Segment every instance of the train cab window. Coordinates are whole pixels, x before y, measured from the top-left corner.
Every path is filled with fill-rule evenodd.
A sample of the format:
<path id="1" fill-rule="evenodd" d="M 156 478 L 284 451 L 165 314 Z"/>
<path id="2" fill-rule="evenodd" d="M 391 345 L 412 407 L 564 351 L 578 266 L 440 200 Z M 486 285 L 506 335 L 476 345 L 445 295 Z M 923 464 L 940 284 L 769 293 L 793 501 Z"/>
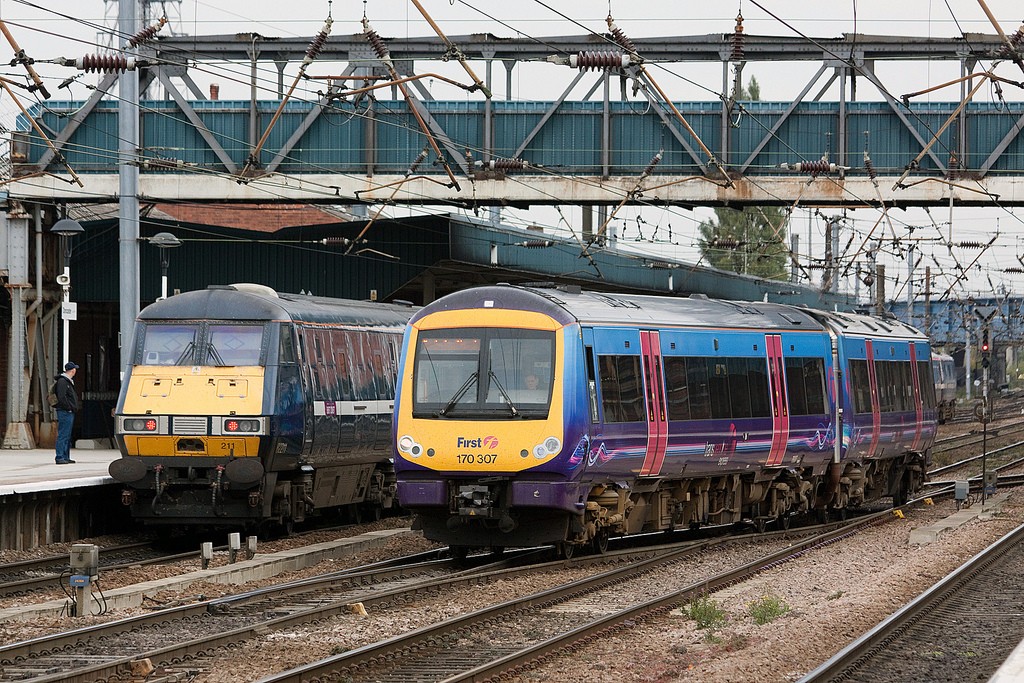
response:
<path id="1" fill-rule="evenodd" d="M 210 324 L 207 348 L 207 363 L 211 365 L 228 366 L 255 366 L 260 364 L 264 329 L 263 325 L 232 325 Z"/>
<path id="2" fill-rule="evenodd" d="M 640 356 L 599 356 L 600 384 L 604 419 L 605 423 L 640 422 L 646 420 L 640 361 Z"/>
<path id="3" fill-rule="evenodd" d="M 140 362 L 144 365 L 196 365 L 194 355 L 196 350 L 200 326 L 196 324 L 156 324 L 150 323 L 145 325 L 142 345 Z"/>
<path id="4" fill-rule="evenodd" d="M 279 329 L 279 362 L 282 364 L 293 364 L 297 362 L 295 343 L 293 335 L 293 327 L 282 324 Z"/>
<path id="5" fill-rule="evenodd" d="M 459 328 L 443 330 L 423 330 L 418 334 L 413 373 L 413 416 L 442 418 L 453 415 L 487 418 L 546 418 L 550 404 L 553 379 L 555 338 L 553 331 L 495 328 Z"/>

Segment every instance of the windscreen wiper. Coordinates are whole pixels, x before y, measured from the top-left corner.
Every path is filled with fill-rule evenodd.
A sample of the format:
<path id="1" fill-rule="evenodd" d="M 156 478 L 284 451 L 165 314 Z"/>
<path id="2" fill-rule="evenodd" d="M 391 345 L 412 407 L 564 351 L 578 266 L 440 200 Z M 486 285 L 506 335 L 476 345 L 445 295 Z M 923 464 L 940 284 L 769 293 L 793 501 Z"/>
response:
<path id="1" fill-rule="evenodd" d="M 173 365 L 179 366 L 183 365 L 186 358 L 190 357 L 194 349 L 194 341 L 189 341 L 176 361 Z"/>
<path id="2" fill-rule="evenodd" d="M 475 371 L 470 375 L 465 382 L 455 393 L 444 407 L 436 414 L 439 416 L 445 416 L 458 402 L 466 393 L 478 377 L 479 372 Z"/>
<path id="3" fill-rule="evenodd" d="M 491 379 L 509 408 L 513 417 L 518 416 L 519 412 L 517 408 L 506 391 L 501 384 L 493 370 L 489 370 L 489 377 Z"/>

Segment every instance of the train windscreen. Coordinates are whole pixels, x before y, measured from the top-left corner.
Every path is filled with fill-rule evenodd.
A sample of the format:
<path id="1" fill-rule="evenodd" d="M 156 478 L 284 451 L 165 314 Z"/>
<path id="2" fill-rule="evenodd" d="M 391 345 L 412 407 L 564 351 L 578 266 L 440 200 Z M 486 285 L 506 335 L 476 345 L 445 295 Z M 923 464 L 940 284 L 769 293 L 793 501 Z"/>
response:
<path id="1" fill-rule="evenodd" d="M 512 418 L 545 418 L 550 407 L 555 340 L 554 332 L 537 330 L 496 328 L 460 328 L 443 330 L 424 330 L 419 333 L 415 349 L 413 403 L 414 416 L 441 419 L 459 417 L 476 417 L 489 419 Z"/>
<path id="2" fill-rule="evenodd" d="M 189 366 L 196 365 L 231 366 L 260 366 L 263 352 L 265 328 L 263 324 L 246 324 L 201 322 L 181 323 L 150 323 L 143 325 L 139 364 L 145 365 Z"/>

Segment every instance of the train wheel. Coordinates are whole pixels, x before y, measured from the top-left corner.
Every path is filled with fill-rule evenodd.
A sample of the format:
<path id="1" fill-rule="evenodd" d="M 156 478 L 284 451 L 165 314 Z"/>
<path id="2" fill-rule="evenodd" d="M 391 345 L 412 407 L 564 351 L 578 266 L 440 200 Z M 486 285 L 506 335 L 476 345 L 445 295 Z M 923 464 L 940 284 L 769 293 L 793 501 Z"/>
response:
<path id="1" fill-rule="evenodd" d="M 791 515 L 787 513 L 782 515 L 780 519 L 781 526 L 783 530 L 789 530 L 791 525 Z"/>
<path id="2" fill-rule="evenodd" d="M 766 520 L 762 517 L 758 517 L 755 521 L 755 526 L 758 533 L 764 533 L 766 526 Z"/>
<path id="3" fill-rule="evenodd" d="M 593 547 L 595 552 L 599 554 L 604 554 L 608 551 L 609 536 L 608 532 L 602 529 L 598 531 L 593 540 Z"/>
<path id="4" fill-rule="evenodd" d="M 568 560 L 574 556 L 576 547 L 572 542 L 562 542 L 557 545 L 556 553 L 559 559 Z"/>
<path id="5" fill-rule="evenodd" d="M 449 550 L 452 557 L 457 563 L 461 563 L 465 561 L 468 555 L 469 550 L 468 546 L 450 546 Z"/>

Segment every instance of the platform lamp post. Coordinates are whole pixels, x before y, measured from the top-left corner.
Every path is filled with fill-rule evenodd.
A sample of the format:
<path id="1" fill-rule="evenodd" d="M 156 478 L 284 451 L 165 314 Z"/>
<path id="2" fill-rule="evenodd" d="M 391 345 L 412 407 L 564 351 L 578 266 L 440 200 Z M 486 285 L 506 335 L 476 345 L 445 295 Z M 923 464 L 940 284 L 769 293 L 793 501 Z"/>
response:
<path id="1" fill-rule="evenodd" d="M 60 237 L 61 248 L 63 259 L 63 273 L 57 277 L 57 283 L 62 287 L 63 295 L 62 299 L 61 316 L 63 323 L 63 353 L 61 367 L 62 371 L 69 360 L 69 324 L 71 320 L 77 318 L 77 311 L 70 301 L 70 293 L 71 281 L 70 276 L 71 240 L 76 236 L 83 233 L 84 229 L 79 222 L 68 218 L 59 219 L 49 230 Z"/>
<path id="2" fill-rule="evenodd" d="M 174 235 L 168 232 L 160 232 L 149 238 L 150 243 L 156 245 L 160 250 L 161 278 L 161 295 L 160 300 L 166 299 L 168 292 L 168 280 L 167 275 L 169 263 L 169 256 L 168 249 L 182 246 L 182 241 Z"/>

